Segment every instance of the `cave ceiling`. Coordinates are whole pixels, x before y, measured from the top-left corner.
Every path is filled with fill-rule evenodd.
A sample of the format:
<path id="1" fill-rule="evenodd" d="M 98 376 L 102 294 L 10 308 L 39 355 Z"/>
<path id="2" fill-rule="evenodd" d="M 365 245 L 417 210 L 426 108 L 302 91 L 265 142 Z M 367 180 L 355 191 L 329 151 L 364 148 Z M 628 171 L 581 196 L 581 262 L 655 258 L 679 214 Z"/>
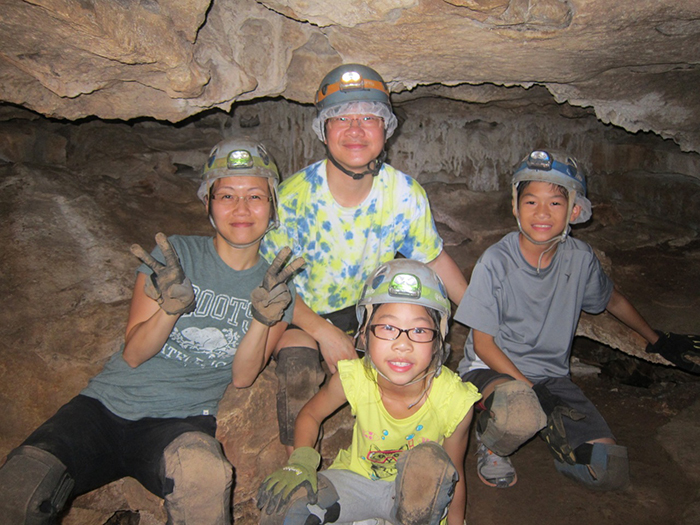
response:
<path id="1" fill-rule="evenodd" d="M 175 123 L 214 108 L 230 111 L 236 102 L 278 97 L 310 104 L 319 81 L 330 68 L 345 62 L 360 62 L 376 68 L 390 85 L 395 103 L 429 95 L 479 103 L 508 98 L 507 87 L 543 85 L 556 102 L 593 109 L 598 119 L 631 132 L 650 131 L 676 142 L 682 150 L 700 152 L 700 0 L 420 0 L 330 1 L 311 0 L 0 0 L 0 100 L 50 117 L 77 120 L 87 116 L 127 120 L 144 116 Z"/>

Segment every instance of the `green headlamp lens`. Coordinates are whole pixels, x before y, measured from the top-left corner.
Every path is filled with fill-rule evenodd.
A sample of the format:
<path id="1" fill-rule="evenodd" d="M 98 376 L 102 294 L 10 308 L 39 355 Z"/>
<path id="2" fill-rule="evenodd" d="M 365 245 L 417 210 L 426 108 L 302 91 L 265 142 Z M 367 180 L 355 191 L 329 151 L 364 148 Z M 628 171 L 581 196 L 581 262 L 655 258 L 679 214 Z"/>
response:
<path id="1" fill-rule="evenodd" d="M 409 274 L 396 274 L 389 285 L 388 291 L 389 295 L 408 297 L 419 299 L 421 295 L 421 285 L 420 281 L 416 276 Z"/>
<path id="2" fill-rule="evenodd" d="M 235 150 L 230 152 L 227 158 L 227 167 L 230 169 L 242 169 L 249 168 L 253 167 L 254 162 L 253 157 L 247 150 Z"/>

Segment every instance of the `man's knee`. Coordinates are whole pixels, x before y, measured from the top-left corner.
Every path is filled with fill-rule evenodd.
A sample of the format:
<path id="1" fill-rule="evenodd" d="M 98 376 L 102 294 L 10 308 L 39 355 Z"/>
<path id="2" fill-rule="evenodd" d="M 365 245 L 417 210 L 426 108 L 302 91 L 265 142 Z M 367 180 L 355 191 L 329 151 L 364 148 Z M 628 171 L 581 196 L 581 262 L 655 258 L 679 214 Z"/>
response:
<path id="1" fill-rule="evenodd" d="M 219 442 L 214 438 L 202 432 L 189 432 L 179 436 L 166 447 L 163 458 L 165 505 L 169 518 L 168 524 L 220 523 L 225 524 L 231 523 L 231 492 L 233 477 L 233 468 L 225 456 Z"/>
<path id="2" fill-rule="evenodd" d="M 280 432 L 280 440 L 284 445 L 294 445 L 294 428 L 296 417 L 303 406 L 319 389 L 320 385 L 326 377 L 320 363 L 320 353 L 316 348 L 296 346 L 279 349 L 277 360 L 276 373 L 279 383 L 277 398 L 277 409 Z"/>
<path id="3" fill-rule="evenodd" d="M 397 462 L 396 493 L 396 502 L 392 513 L 402 525 L 437 525 L 446 514 L 453 497 L 458 476 L 456 469 L 445 450 L 436 443 L 429 442 L 417 446 L 400 456 Z"/>
<path id="4" fill-rule="evenodd" d="M 485 446 L 500 456 L 507 456 L 511 454 L 532 437 L 546 425 L 547 419 L 542 409 L 536 394 L 527 384 L 521 381 L 509 381 L 496 386 L 493 393 L 484 401 L 485 409 L 478 418 L 477 429 Z"/>
<path id="5" fill-rule="evenodd" d="M 72 491 L 74 483 L 65 466 L 58 458 L 48 452 L 34 446 L 23 446 L 14 450 L 9 456 L 5 464 L 0 470 L 0 525 L 40 525 L 53 523 Z"/>
<path id="6" fill-rule="evenodd" d="M 572 465 L 555 460 L 555 466 L 560 473 L 592 490 L 601 491 L 616 491 L 625 489 L 629 484 L 629 465 L 627 448 L 623 446 L 601 443 L 585 443 L 576 449 L 576 464 Z"/>

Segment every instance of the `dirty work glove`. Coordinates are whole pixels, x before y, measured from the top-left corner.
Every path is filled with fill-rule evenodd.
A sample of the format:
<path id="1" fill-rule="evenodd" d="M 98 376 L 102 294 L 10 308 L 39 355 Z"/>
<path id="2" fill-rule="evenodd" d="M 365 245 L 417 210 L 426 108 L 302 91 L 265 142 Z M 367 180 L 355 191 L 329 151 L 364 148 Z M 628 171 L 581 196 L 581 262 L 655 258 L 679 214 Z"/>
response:
<path id="1" fill-rule="evenodd" d="M 684 335 L 667 332 L 655 331 L 659 336 L 658 341 L 654 344 L 648 344 L 646 348 L 646 353 L 657 353 L 678 367 L 689 372 L 696 374 L 700 374 L 700 336 L 690 335 Z"/>
<path id="2" fill-rule="evenodd" d="M 159 232 L 155 236 L 156 241 L 164 256 L 166 264 L 164 265 L 155 259 L 138 244 L 131 245 L 130 251 L 154 272 L 147 278 L 144 290 L 147 296 L 156 301 L 165 312 L 171 315 L 177 315 L 192 312 L 195 307 L 195 296 L 191 281 L 184 274 L 177 254 L 165 235 Z"/>
<path id="3" fill-rule="evenodd" d="M 297 258 L 285 267 L 282 266 L 292 251 L 289 247 L 284 247 L 280 251 L 267 271 L 261 285 L 253 290 L 250 297 L 252 305 L 252 316 L 258 321 L 267 326 L 271 326 L 282 319 L 284 311 L 291 302 L 291 294 L 285 281 L 305 263 L 302 258 Z"/>
<path id="4" fill-rule="evenodd" d="M 278 513 L 287 503 L 294 492 L 302 486 L 306 488 L 309 503 L 314 504 L 318 501 L 318 479 L 316 471 L 320 464 L 321 458 L 319 453 L 312 447 L 301 447 L 294 450 L 290 457 L 286 466 L 270 475 L 262 482 L 257 495 L 257 505 L 259 509 L 265 508 L 267 515 Z"/>
<path id="5" fill-rule="evenodd" d="M 575 421 L 585 418 L 585 416 L 565 403 L 559 396 L 552 394 L 544 384 L 535 384 L 533 389 L 537 396 L 543 410 L 547 417 L 547 423 L 544 429 L 540 430 L 540 435 L 547 443 L 555 459 L 561 462 L 565 462 L 572 465 L 576 464 L 576 455 L 573 449 L 568 442 L 562 417 L 565 416 Z"/>

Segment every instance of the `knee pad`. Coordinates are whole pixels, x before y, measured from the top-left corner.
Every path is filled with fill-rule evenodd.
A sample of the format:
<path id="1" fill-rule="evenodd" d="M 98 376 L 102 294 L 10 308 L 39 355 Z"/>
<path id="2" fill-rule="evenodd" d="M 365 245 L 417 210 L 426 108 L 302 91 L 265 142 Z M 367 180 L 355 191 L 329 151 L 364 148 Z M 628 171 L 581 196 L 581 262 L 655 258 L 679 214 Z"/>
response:
<path id="1" fill-rule="evenodd" d="M 577 463 L 573 465 L 555 460 L 555 468 L 567 477 L 583 485 L 592 490 L 601 491 L 613 491 L 625 489 L 629 484 L 629 468 L 627 448 L 623 446 L 600 443 L 585 443 L 576 449 Z"/>
<path id="2" fill-rule="evenodd" d="M 500 384 L 495 387 L 494 392 L 483 402 L 486 408 L 479 417 L 477 428 L 482 442 L 489 449 L 500 456 L 507 456 L 513 453 L 524 443 L 531 438 L 546 425 L 547 418 L 534 391 L 524 382 L 515 380 Z"/>
<path id="3" fill-rule="evenodd" d="M 0 524 L 43 525 L 52 523 L 65 504 L 75 484 L 63 463 L 52 454 L 39 448 L 31 446 L 21 446 L 13 451 L 0 471 Z"/>
<path id="4" fill-rule="evenodd" d="M 223 453 L 220 443 L 214 438 L 202 432 L 187 432 L 174 439 L 165 449 L 163 455 L 163 467 L 165 478 L 165 506 L 168 516 L 168 524 L 185 524 L 208 523 L 231 524 L 231 491 L 233 479 L 233 468 Z"/>
<path id="5" fill-rule="evenodd" d="M 264 508 L 261 513 L 260 525 L 320 525 L 336 522 L 340 514 L 339 496 L 334 485 L 322 474 L 318 474 L 318 480 L 317 503 L 313 505 L 308 504 L 307 491 L 303 488 L 298 489 L 292 494 L 288 503 L 279 512 L 268 514 Z"/>
<path id="6" fill-rule="evenodd" d="M 417 446 L 399 457 L 397 464 L 396 491 L 396 501 L 392 514 L 401 525 L 438 525 L 445 516 L 454 495 L 455 486 L 459 478 L 456 469 L 445 450 L 439 444 L 429 442 Z"/>
<path id="7" fill-rule="evenodd" d="M 276 373 L 279 384 L 277 395 L 277 410 L 280 434 L 280 440 L 284 445 L 293 446 L 294 442 L 294 428 L 296 417 L 301 409 L 319 389 L 320 385 L 326 377 L 320 363 L 319 351 L 313 348 L 305 347 L 288 347 L 280 349 L 277 359 Z"/>

